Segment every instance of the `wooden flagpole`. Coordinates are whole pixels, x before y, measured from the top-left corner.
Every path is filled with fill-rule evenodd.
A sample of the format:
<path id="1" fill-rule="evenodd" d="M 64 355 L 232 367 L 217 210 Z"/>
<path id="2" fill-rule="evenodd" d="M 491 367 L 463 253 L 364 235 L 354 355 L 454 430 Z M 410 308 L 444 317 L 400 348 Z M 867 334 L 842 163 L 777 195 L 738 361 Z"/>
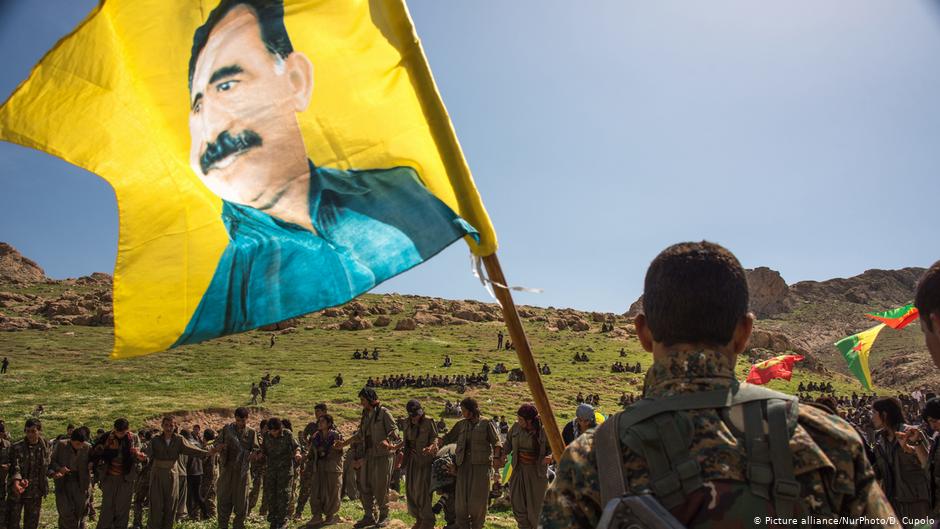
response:
<path id="1" fill-rule="evenodd" d="M 543 428 L 545 429 L 554 459 L 558 461 L 563 453 L 565 446 L 559 429 L 547 394 L 533 356 L 520 318 L 509 289 L 498 285 L 508 285 L 503 273 L 497 256 L 493 254 L 482 258 L 489 277 L 492 282 L 497 284 L 492 285 L 495 295 L 501 305 L 505 323 L 520 363 L 535 404 L 539 412 Z"/>

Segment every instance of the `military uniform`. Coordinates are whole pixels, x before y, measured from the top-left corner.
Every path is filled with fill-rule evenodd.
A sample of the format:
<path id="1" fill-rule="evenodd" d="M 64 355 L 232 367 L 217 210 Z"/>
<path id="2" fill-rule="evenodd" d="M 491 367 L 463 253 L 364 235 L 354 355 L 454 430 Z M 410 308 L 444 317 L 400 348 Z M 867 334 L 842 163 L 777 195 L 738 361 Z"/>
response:
<path id="1" fill-rule="evenodd" d="M 261 450 L 266 462 L 264 477 L 264 494 L 269 510 L 267 518 L 274 528 L 283 527 L 289 515 L 289 499 L 295 453 L 299 450 L 299 446 L 291 431 L 284 429 L 279 437 L 275 437 L 269 433 L 265 433 Z"/>
<path id="2" fill-rule="evenodd" d="M 217 485 L 216 481 L 218 477 L 218 455 L 213 454 L 205 457 L 203 460 L 203 477 L 199 489 L 199 494 L 204 506 L 206 518 L 209 519 L 216 517 L 217 511 Z M 244 497 L 247 498 L 247 489 L 246 487 Z"/>
<path id="3" fill-rule="evenodd" d="M 347 498 L 354 501 L 360 499 L 359 469 L 355 468 L 355 461 L 361 461 L 362 455 L 359 443 L 350 444 L 343 465 L 342 492 Z"/>
<path id="4" fill-rule="evenodd" d="M 234 512 L 233 529 L 244 529 L 245 517 L 249 511 L 248 490 L 249 485 L 248 480 L 250 466 L 255 467 L 261 462 L 251 463 L 251 455 L 260 450 L 259 440 L 255 430 L 247 426 L 240 431 L 233 422 L 222 429 L 214 444 L 223 446 L 219 459 L 220 470 L 217 484 L 218 506 L 218 523 L 220 529 L 227 529 L 230 515 Z"/>
<path id="5" fill-rule="evenodd" d="M 312 471 L 308 485 L 309 491 L 309 499 L 313 522 L 321 520 L 329 522 L 336 516 L 340 508 L 341 492 L 340 484 L 343 470 L 343 448 L 337 445 L 342 442 L 342 435 L 337 431 L 331 430 L 326 436 L 322 436 L 318 430 L 311 438 L 311 446 L 309 451 L 306 466 Z"/>
<path id="6" fill-rule="evenodd" d="M 879 470 L 883 491 L 900 518 L 926 518 L 930 510 L 930 498 L 929 473 L 920 463 L 915 454 L 904 452 L 896 438 L 889 439 L 885 430 L 875 432 L 874 447 L 876 466 Z"/>
<path id="7" fill-rule="evenodd" d="M 434 421 L 423 414 L 418 423 L 414 424 L 410 419 L 406 423 L 404 433 L 404 462 L 406 469 L 406 494 L 409 513 L 416 518 L 418 528 L 433 529 L 435 520 L 432 508 L 431 474 L 434 456 L 424 454 L 424 450 L 435 443 L 438 436 Z"/>
<path id="8" fill-rule="evenodd" d="M 456 522 L 456 514 L 454 497 L 456 480 L 449 467 L 455 465 L 456 449 L 456 444 L 446 444 L 439 449 L 433 461 L 430 485 L 431 490 L 437 492 L 440 496 L 444 513 L 445 529 L 455 526 Z"/>
<path id="9" fill-rule="evenodd" d="M 251 462 L 250 466 L 251 484 L 251 488 L 249 494 L 247 511 L 250 513 L 254 508 L 258 501 L 261 496 L 261 505 L 258 513 L 264 516 L 268 513 L 266 496 L 261 495 L 266 463 L 264 460 L 256 460 Z"/>
<path id="10" fill-rule="evenodd" d="M 536 437 L 526 430 L 517 422 L 509 431 L 504 448 L 505 452 L 510 455 L 512 462 L 512 472 L 509 482 L 509 492 L 513 513 L 519 529 L 533 529 L 537 527 L 545 492 L 548 484 L 546 458 L 550 453 L 547 437 L 543 428 L 540 428 Z"/>
<path id="11" fill-rule="evenodd" d="M 492 422 L 480 418 L 459 420 L 443 439 L 444 444 L 456 443 L 455 463 L 457 468 L 455 499 L 455 507 L 457 518 L 457 527 L 461 529 L 479 529 L 483 526 L 488 507 L 494 449 L 501 447 L 500 438 Z"/>
<path id="12" fill-rule="evenodd" d="M 12 461 L 12 443 L 7 439 L 0 437 L 0 529 L 6 529 L 8 516 L 7 487 L 7 482 L 9 471 Z"/>
<path id="13" fill-rule="evenodd" d="M 54 474 L 67 468 L 67 473 L 63 476 L 54 480 L 55 486 L 55 495 L 59 529 L 80 529 L 87 510 L 91 477 L 89 470 L 90 445 L 83 442 L 80 448 L 76 449 L 72 446 L 71 441 L 66 439 L 57 442 L 52 452 L 49 465 L 49 472 Z"/>
<path id="14" fill-rule="evenodd" d="M 379 406 L 369 411 L 363 411 L 359 429 L 354 437 L 362 440 L 364 457 L 359 482 L 365 519 L 375 519 L 376 508 L 380 520 L 388 517 L 388 491 L 394 459 L 394 455 L 383 445 L 383 441 L 398 441 L 398 430 L 393 417 L 387 408 Z"/>
<path id="15" fill-rule="evenodd" d="M 875 480 L 873 470 L 866 458 L 859 436 L 850 425 L 838 417 L 815 407 L 788 405 L 788 415 L 798 414 L 788 445 L 798 489 L 795 503 L 797 516 L 814 515 L 825 517 L 833 515 L 890 519 L 895 514 Z M 755 517 L 773 516 L 773 503 L 750 495 L 748 501 L 739 501 L 748 491 L 748 474 L 757 474 L 755 460 L 749 461 L 734 412 L 727 415 L 720 409 L 691 409 L 678 414 L 677 428 L 687 429 L 692 441 L 688 450 L 699 473 L 689 473 L 688 477 L 700 477 L 706 484 L 690 491 L 683 503 L 669 510 L 680 522 L 692 527 L 725 526 L 750 526 Z M 569 445 L 558 466 L 555 479 L 547 491 L 540 519 L 543 529 L 572 528 L 594 529 L 604 508 L 601 502 L 597 455 L 594 449 L 596 430 L 589 430 Z M 737 390 L 740 386 L 736 380 L 733 363 L 728 356 L 714 351 L 673 351 L 655 362 L 646 375 L 644 397 L 654 399 L 690 394 L 696 399 L 712 390 Z M 651 482 L 651 469 L 646 459 L 627 444 L 621 443 L 622 466 L 627 494 L 646 494 L 661 484 Z"/>
<path id="16" fill-rule="evenodd" d="M 133 432 L 127 432 L 123 439 L 116 437 L 112 432 L 103 437 L 94 447 L 92 455 L 97 463 L 97 473 L 102 494 L 102 501 L 96 529 L 127 529 L 139 467 L 136 455 L 140 449 L 138 437 Z"/>
<path id="17" fill-rule="evenodd" d="M 21 519 L 23 529 L 38 529 L 42 501 L 48 492 L 47 468 L 49 459 L 49 450 L 46 441 L 40 437 L 36 444 L 30 444 L 25 438 L 12 444 L 12 454 L 8 488 L 9 508 L 8 529 L 20 529 Z M 28 479 L 28 485 L 22 494 L 17 494 L 13 487 L 13 480 Z"/>
<path id="18" fill-rule="evenodd" d="M 133 528 L 138 529 L 142 527 L 142 519 L 144 507 L 149 506 L 150 474 L 153 460 L 149 459 L 141 465 L 135 482 L 134 499 L 133 501 L 134 505 Z M 144 449 L 149 452 L 149 447 Z"/>
<path id="19" fill-rule="evenodd" d="M 150 478 L 150 515 L 148 525 L 148 529 L 172 529 L 178 511 L 182 478 L 181 479 L 180 462 L 181 456 L 206 456 L 208 452 L 190 444 L 180 435 L 174 434 L 168 442 L 162 433 L 153 438 L 149 445 L 149 456 L 153 459 Z"/>
<path id="20" fill-rule="evenodd" d="M 308 501 L 310 496 L 310 481 L 314 472 L 314 468 L 308 464 L 309 457 L 304 457 L 300 471 L 300 477 L 299 490 L 296 503 L 295 515 L 296 519 L 301 517 L 305 505 Z M 317 430 L 317 422 L 309 422 L 299 436 L 298 441 L 306 456 L 309 450 L 310 438 Z"/>

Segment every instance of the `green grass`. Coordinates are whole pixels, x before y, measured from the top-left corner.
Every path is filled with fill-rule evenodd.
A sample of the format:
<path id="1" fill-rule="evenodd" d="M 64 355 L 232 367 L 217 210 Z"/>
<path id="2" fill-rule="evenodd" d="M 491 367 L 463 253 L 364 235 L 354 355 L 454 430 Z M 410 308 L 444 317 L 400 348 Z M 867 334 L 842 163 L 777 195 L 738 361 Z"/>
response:
<path id="1" fill-rule="evenodd" d="M 366 306 L 395 300 L 405 305 L 403 313 L 391 316 L 392 326 L 358 331 L 326 330 L 325 326 L 341 322 L 345 318 L 328 318 L 318 314 L 304 317 L 294 331 L 278 335 L 275 347 L 269 347 L 269 332 L 251 332 L 144 357 L 125 360 L 109 360 L 112 328 L 58 327 L 48 331 L 0 332 L 0 355 L 10 358 L 10 371 L 1 378 L 4 390 L 0 399 L 0 415 L 17 438 L 19 426 L 38 404 L 44 405 L 43 428 L 49 438 L 63 432 L 67 423 L 106 429 L 116 417 L 128 417 L 134 429 L 166 412 L 231 408 L 248 403 L 250 384 L 267 372 L 282 376 L 282 383 L 270 389 L 265 411 L 292 419 L 297 430 L 311 418 L 314 403 L 327 401 L 336 420 L 348 431 L 359 418 L 357 393 L 369 377 L 405 373 L 457 374 L 479 372 L 483 363 L 505 362 L 510 369 L 518 364 L 514 352 L 495 350 L 496 334 L 503 326 L 498 322 L 426 327 L 413 331 L 393 331 L 396 320 L 413 313 L 415 305 L 429 301 L 424 297 L 367 295 L 360 299 Z M 610 366 L 615 360 L 648 368 L 652 359 L 634 338 L 613 338 L 598 332 L 600 324 L 593 324 L 591 332 L 549 331 L 546 322 L 529 320 L 525 326 L 537 361 L 550 364 L 553 374 L 543 378 L 560 426 L 573 417 L 578 392 L 600 394 L 600 412 L 607 414 L 620 410 L 617 404 L 621 391 L 640 393 L 643 375 L 610 373 Z M 507 382 L 506 375 L 490 375 L 491 389 L 469 389 L 466 394 L 440 388 L 377 390 L 381 399 L 397 417 L 404 413 L 404 403 L 411 398 L 422 399 L 430 416 L 439 417 L 445 400 L 454 401 L 468 395 L 477 397 L 486 416 L 505 415 L 511 422 L 520 403 L 531 400 L 526 383 Z M 838 393 L 848 394 L 859 389 L 858 382 L 840 375 L 826 379 L 821 375 L 802 372 L 798 365 L 792 382 L 774 381 L 768 387 L 794 393 L 799 382 L 832 380 Z M 509 512 L 493 512 L 487 528 L 508 527 L 515 524 Z M 379 347 L 380 361 L 351 359 L 354 349 Z M 358 504 L 344 503 L 341 515 L 353 521 L 361 516 Z M 55 519 L 54 501 L 49 497 L 44 514 L 46 527 Z M 575 352 L 587 352 L 591 359 L 588 364 L 570 362 Z M 750 365 L 742 356 L 736 370 L 743 380 Z M 333 388 L 333 379 L 339 371 L 346 378 L 343 388 Z M 529 308 L 536 316 L 553 317 L 552 309 Z M 453 368 L 441 368 L 445 353 L 452 357 Z M 403 511 L 394 514 L 410 527 L 413 522 Z M 628 353 L 626 359 L 619 356 L 621 347 Z M 55 288 L 52 284 L 32 288 Z"/>

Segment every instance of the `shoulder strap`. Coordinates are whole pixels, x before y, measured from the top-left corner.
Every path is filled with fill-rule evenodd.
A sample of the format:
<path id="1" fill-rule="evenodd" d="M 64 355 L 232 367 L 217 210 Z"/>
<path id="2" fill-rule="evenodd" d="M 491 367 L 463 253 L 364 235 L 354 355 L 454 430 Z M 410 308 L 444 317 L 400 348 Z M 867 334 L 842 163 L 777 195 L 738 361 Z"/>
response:
<path id="1" fill-rule="evenodd" d="M 774 477 L 773 494 L 775 503 L 776 515 L 780 517 L 788 517 L 793 513 L 801 488 L 794 475 L 793 460 L 789 447 L 790 432 L 788 427 L 786 401 L 780 400 L 770 400 L 767 405 L 771 460 Z"/>
<path id="2" fill-rule="evenodd" d="M 623 413 L 616 413 L 595 429 L 593 450 L 597 458 L 598 474 L 602 506 L 606 506 L 611 500 L 622 496 L 626 493 L 619 432 L 619 423 Z"/>

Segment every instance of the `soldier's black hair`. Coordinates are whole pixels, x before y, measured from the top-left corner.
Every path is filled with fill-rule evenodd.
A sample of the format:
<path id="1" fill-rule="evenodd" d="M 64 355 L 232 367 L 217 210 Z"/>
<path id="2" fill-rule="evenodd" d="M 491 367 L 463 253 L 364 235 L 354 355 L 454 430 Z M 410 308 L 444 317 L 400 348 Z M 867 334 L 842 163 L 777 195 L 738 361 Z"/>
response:
<path id="1" fill-rule="evenodd" d="M 315 405 L 314 410 L 321 410 L 325 412 L 328 410 L 327 405 L 324 403 L 319 403 Z"/>
<path id="2" fill-rule="evenodd" d="M 478 404 L 477 400 L 471 397 L 465 397 L 460 403 L 461 409 L 469 411 L 473 416 L 479 418 L 480 416 L 479 404 Z"/>
<path id="3" fill-rule="evenodd" d="M 259 427 L 262 429 L 266 428 L 268 425 L 268 423 L 269 419 L 262 419 L 259 424 Z"/>
<path id="4" fill-rule="evenodd" d="M 935 397 L 930 399 L 926 402 L 924 410 L 922 415 L 925 421 L 928 418 L 936 419 L 940 419 L 940 398 Z"/>
<path id="5" fill-rule="evenodd" d="M 934 313 L 940 313 L 940 261 L 937 261 L 925 272 L 919 280 L 915 292 L 915 306 L 918 310 L 920 318 L 924 321 L 925 325 L 928 330 L 933 331 L 930 315 Z"/>
<path id="6" fill-rule="evenodd" d="M 373 403 L 379 400 L 376 392 L 374 389 L 366 387 L 360 390 L 358 397 L 366 399 L 369 403 Z"/>
<path id="7" fill-rule="evenodd" d="M 234 416 L 237 418 L 241 418 L 246 419 L 249 415 L 249 410 L 245 407 L 237 407 L 234 412 Z"/>
<path id="8" fill-rule="evenodd" d="M 194 72 L 199 55 L 206 45 L 210 34 L 215 27 L 230 11 L 239 6 L 243 5 L 253 10 L 257 18 L 259 26 L 261 39 L 268 51 L 281 59 L 285 59 L 294 51 L 284 23 L 284 9 L 282 0 L 221 0 L 219 4 L 211 11 L 205 23 L 196 30 L 194 34 L 188 73 L 188 86 L 191 91 Z"/>
<path id="9" fill-rule="evenodd" d="M 70 436 L 70 440 L 74 441 L 85 442 L 88 440 L 83 430 L 79 429 L 74 429 Z"/>
<path id="10" fill-rule="evenodd" d="M 114 421 L 113 427 L 115 431 L 125 431 L 129 429 L 129 421 L 125 418 L 119 418 Z"/>
<path id="11" fill-rule="evenodd" d="M 28 429 L 34 427 L 41 430 L 41 421 L 36 418 L 28 418 L 25 422 L 24 429 Z"/>
<path id="12" fill-rule="evenodd" d="M 215 439 L 216 435 L 215 431 L 211 428 L 207 428 L 203 433 L 203 437 L 205 441 L 210 441 Z"/>
<path id="13" fill-rule="evenodd" d="M 324 414 L 317 420 L 326 420 L 331 428 L 335 425 L 332 415 L 328 414 Z"/>
<path id="14" fill-rule="evenodd" d="M 668 346 L 681 343 L 723 346 L 731 341 L 735 329 L 748 310 L 749 294 L 744 269 L 732 253 L 718 244 L 703 241 L 678 243 L 665 249 L 653 260 L 646 274 L 643 297 L 643 311 L 654 340 Z"/>
<path id="15" fill-rule="evenodd" d="M 885 424 L 896 431 L 906 422 L 902 406 L 899 400 L 895 397 L 884 397 L 875 400 L 872 404 L 872 409 L 880 414 Z"/>
<path id="16" fill-rule="evenodd" d="M 268 430 L 278 430 L 282 428 L 282 421 L 276 417 L 272 417 L 267 420 L 267 426 Z"/>

